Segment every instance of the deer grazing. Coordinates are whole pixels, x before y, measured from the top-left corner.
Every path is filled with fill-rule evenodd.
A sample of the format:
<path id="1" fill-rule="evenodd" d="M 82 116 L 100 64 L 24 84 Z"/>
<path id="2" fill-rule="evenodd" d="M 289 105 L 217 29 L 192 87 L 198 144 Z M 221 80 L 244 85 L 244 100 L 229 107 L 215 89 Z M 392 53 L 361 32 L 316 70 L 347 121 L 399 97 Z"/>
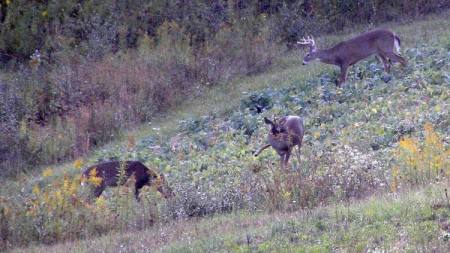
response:
<path id="1" fill-rule="evenodd" d="M 122 162 L 115 161 L 98 164 L 90 167 L 85 170 L 82 175 L 85 180 L 89 178 L 95 177 L 100 180 L 93 190 L 95 197 L 99 197 L 107 186 L 111 186 L 112 187 L 124 184 L 131 176 L 135 176 L 135 197 L 138 202 L 139 200 L 139 192 L 142 187 L 146 185 L 149 186 L 155 186 L 157 190 L 161 193 L 164 198 L 169 198 L 174 196 L 174 194 L 168 185 L 163 174 L 158 174 L 153 170 L 146 167 L 145 165 L 138 161 L 124 161 Z"/>
<path id="2" fill-rule="evenodd" d="M 258 156 L 263 150 L 271 146 L 273 147 L 280 157 L 280 166 L 283 170 L 287 165 L 293 149 L 296 146 L 298 146 L 297 153 L 297 158 L 300 163 L 300 150 L 304 134 L 304 130 L 303 121 L 300 117 L 296 116 L 285 116 L 278 120 L 272 121 L 265 117 L 264 119 L 265 123 L 270 125 L 271 128 L 268 134 L 268 142 L 270 143 L 262 147 L 254 153 L 254 156 Z"/>
<path id="3" fill-rule="evenodd" d="M 386 72 L 390 72 L 390 60 L 398 62 L 402 64 L 402 66 L 406 66 L 406 60 L 399 55 L 400 45 L 400 39 L 396 34 L 389 30 L 377 29 L 360 35 L 351 39 L 339 43 L 333 47 L 328 49 L 317 49 L 314 39 L 312 37 L 304 38 L 296 44 L 304 45 L 309 47 L 309 52 L 304 56 L 303 65 L 307 64 L 313 60 L 318 59 L 322 62 L 339 66 L 341 71 L 339 80 L 337 82 L 337 86 L 341 87 L 341 85 L 345 82 L 348 68 L 359 61 L 368 57 L 376 53 L 382 60 Z"/>

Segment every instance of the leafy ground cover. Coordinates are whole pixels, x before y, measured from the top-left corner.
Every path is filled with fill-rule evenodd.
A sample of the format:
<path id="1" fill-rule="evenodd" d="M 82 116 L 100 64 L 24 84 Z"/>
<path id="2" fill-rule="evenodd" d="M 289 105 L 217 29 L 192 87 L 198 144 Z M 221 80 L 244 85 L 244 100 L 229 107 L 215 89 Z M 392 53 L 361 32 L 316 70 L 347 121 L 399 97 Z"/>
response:
<path id="1" fill-rule="evenodd" d="M 147 230 L 122 233 L 114 233 L 91 240 L 78 241 L 44 247 L 40 246 L 28 248 L 31 252 L 59 252 L 63 250 L 73 252 L 222 252 L 378 252 L 382 251 L 395 252 L 447 252 L 450 248 L 450 232 L 448 224 L 450 215 L 449 201 L 445 194 L 448 182 L 426 187 L 422 190 L 383 195 L 377 195 L 361 201 L 346 202 L 314 209 L 307 209 L 294 212 L 276 212 L 269 214 L 262 212 L 240 212 L 198 219 L 179 220 L 153 227 Z"/>
<path id="2" fill-rule="evenodd" d="M 110 234 L 100 239 L 69 243 L 74 250 L 112 250 L 122 246 L 138 250 L 154 246 L 144 241 L 134 241 L 131 235 L 138 234 L 137 238 L 149 238 L 155 233 L 173 234 L 173 237 L 153 236 L 158 242 L 157 248 L 170 244 L 164 249 L 170 251 L 215 251 L 221 249 L 233 251 L 348 250 L 362 251 L 376 248 L 393 249 L 407 241 L 406 248 L 422 247 L 426 252 L 431 246 L 444 251 L 446 236 L 439 237 L 439 224 L 445 225 L 448 209 L 432 205 L 433 199 L 442 206 L 444 186 L 434 186 L 417 194 L 407 193 L 386 197 L 380 193 L 403 191 L 407 188 L 445 180 L 450 172 L 448 147 L 449 143 L 450 47 L 448 20 L 443 17 L 400 27 L 396 30 L 405 41 L 402 54 L 409 60 L 406 68 L 394 67 L 391 74 L 383 73 L 382 64 L 372 58 L 357 65 L 350 72 L 345 89 L 337 89 L 334 84 L 337 72 L 328 67 L 317 64 L 308 69 L 298 69 L 298 54 L 284 58 L 268 73 L 245 78 L 227 90 L 217 87 L 179 111 L 170 114 L 137 133 L 130 133 L 123 142 L 113 143 L 89 157 L 60 167 L 46 168 L 40 175 L 25 175 L 17 181 L 2 182 L 0 222 L 2 241 L 8 247 L 36 242 L 53 243 Z M 80 168 L 111 158 L 140 160 L 166 174 L 178 197 L 166 202 L 149 188 L 143 192 L 145 202 L 135 203 L 127 186 L 109 190 L 93 204 L 83 200 L 84 189 L 79 188 Z M 252 157 L 252 151 L 264 144 L 267 131 L 262 118 L 295 113 L 304 117 L 306 132 L 301 161 L 292 158 L 289 170 L 282 172 L 278 169 L 278 157 L 273 151 L 267 151 L 257 158 Z M 229 212 L 236 214 L 200 219 L 183 219 Z M 234 232 L 249 222 L 249 231 L 244 234 Z M 397 237 L 401 227 L 408 232 L 405 241 Z M 363 202 L 356 201 L 374 194 L 382 197 Z M 171 240 L 176 233 L 187 236 L 184 241 Z M 217 221 L 225 230 L 212 233 Z M 189 240 L 191 233 L 203 233 L 198 238 Z M 154 228 L 138 233 L 153 224 Z M 428 220 L 428 212 L 436 213 Z M 263 108 L 260 114 L 255 107 Z M 331 36 L 330 41 L 339 39 Z M 397 228 L 396 219 L 401 223 Z"/>

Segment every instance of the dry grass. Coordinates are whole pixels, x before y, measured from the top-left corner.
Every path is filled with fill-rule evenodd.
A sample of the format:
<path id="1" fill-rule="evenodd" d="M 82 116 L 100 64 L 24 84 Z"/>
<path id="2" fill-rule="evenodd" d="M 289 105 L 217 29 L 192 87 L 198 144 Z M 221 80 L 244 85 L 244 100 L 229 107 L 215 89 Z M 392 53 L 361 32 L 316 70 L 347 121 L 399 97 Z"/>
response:
<path id="1" fill-rule="evenodd" d="M 323 209 L 312 210 L 312 216 L 306 215 L 309 212 L 265 214 L 252 215 L 244 213 L 201 219 L 175 221 L 158 225 L 143 232 L 136 231 L 123 233 L 114 233 L 92 240 L 74 242 L 48 247 L 27 248 L 22 250 L 39 252 L 46 251 L 59 251 L 69 249 L 76 252 L 107 251 L 151 251 L 161 249 L 170 244 L 176 247 L 188 246 L 195 241 L 208 241 L 211 235 L 218 235 L 214 238 L 223 236 L 225 238 L 236 236 L 244 238 L 247 232 L 257 230 L 255 237 L 257 241 L 262 240 L 277 220 L 281 222 L 292 218 L 301 223 L 310 219 L 316 215 L 321 213 Z M 173 133 L 178 126 L 179 119 L 213 112 L 224 114 L 234 108 L 239 101 L 243 92 L 253 91 L 272 86 L 275 84 L 280 88 L 311 78 L 326 68 L 332 67 L 317 63 L 305 68 L 300 66 L 298 52 L 291 52 L 277 62 L 271 70 L 263 74 L 246 77 L 227 84 L 205 90 L 194 100 L 180 104 L 176 110 L 154 120 L 150 126 L 144 126 L 128 134 L 138 139 L 153 132 L 152 127 L 158 127 L 163 129 L 161 136 L 166 137 Z M 399 25 L 389 24 L 404 40 L 403 48 L 411 47 L 424 41 L 431 43 L 435 43 L 449 37 L 449 28 L 450 21 L 440 16 L 433 16 L 422 21 L 418 21 L 413 24 Z M 35 179 L 35 175 L 29 175 L 19 178 L 20 182 L 15 181 L 6 183 L 2 191 L 9 192 L 14 192 Z M 334 41 L 349 35 L 323 37 L 317 41 Z M 429 30 L 436 29 L 439 36 L 427 37 Z M 57 168 L 58 173 L 63 174 L 70 165 Z M 371 203 L 381 203 L 375 197 Z M 333 206 L 325 209 L 329 212 L 333 212 Z M 351 205 L 358 210 L 357 205 Z M 357 28 L 358 31 L 365 28 Z M 421 28 L 418 32 L 417 27 Z"/>
<path id="2" fill-rule="evenodd" d="M 318 248 L 322 250 L 339 249 L 344 251 L 358 252 L 362 249 L 381 249 L 391 251 L 399 251 L 419 249 L 433 249 L 437 252 L 443 252 L 450 247 L 441 233 L 449 233 L 441 226 L 449 215 L 450 209 L 445 209 L 446 201 L 442 194 L 447 184 L 428 187 L 419 191 L 407 192 L 391 195 L 381 195 L 348 204 L 344 203 L 325 207 L 288 213 L 249 213 L 243 212 L 199 219 L 179 220 L 153 227 L 147 230 L 122 233 L 112 233 L 98 238 L 64 243 L 51 246 L 37 246 L 15 250 L 12 252 L 120 252 L 189 252 L 214 251 L 218 249 L 223 252 L 273 251 L 313 250 Z M 431 236 L 432 240 L 426 243 L 422 240 Z M 399 243 L 398 238 L 402 238 L 403 243 Z"/>

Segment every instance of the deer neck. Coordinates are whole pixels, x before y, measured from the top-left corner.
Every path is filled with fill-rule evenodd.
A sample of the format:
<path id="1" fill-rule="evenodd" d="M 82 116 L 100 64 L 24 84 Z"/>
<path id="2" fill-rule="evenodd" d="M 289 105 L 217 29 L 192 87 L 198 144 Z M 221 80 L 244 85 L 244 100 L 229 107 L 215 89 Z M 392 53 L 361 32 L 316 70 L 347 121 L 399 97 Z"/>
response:
<path id="1" fill-rule="evenodd" d="M 324 50 L 319 50 L 316 52 L 317 56 L 317 57 L 321 62 L 329 64 L 340 65 L 339 59 L 338 58 L 335 53 L 333 49 L 322 49 Z"/>

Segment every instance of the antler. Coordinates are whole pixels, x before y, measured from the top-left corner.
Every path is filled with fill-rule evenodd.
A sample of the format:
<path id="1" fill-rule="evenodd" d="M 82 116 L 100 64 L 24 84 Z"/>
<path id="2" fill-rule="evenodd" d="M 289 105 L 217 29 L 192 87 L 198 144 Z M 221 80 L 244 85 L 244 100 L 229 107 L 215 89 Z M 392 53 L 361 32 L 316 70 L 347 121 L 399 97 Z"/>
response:
<path id="1" fill-rule="evenodd" d="M 307 45 L 311 48 L 315 48 L 315 42 L 312 36 L 308 36 L 306 40 L 304 37 L 303 37 L 301 41 L 297 41 L 297 44 L 303 45 Z"/>

